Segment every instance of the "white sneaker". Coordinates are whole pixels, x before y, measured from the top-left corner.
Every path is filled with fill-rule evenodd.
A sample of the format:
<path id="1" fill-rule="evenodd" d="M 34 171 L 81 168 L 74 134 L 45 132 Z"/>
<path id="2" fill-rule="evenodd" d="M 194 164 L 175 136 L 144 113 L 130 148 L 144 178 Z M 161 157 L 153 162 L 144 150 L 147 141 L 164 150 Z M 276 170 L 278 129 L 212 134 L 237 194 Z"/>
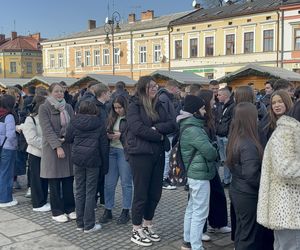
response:
<path id="1" fill-rule="evenodd" d="M 51 211 L 51 208 L 49 203 L 47 203 L 43 206 L 38 208 L 33 208 L 33 211 L 38 212 L 46 212 Z"/>
<path id="2" fill-rule="evenodd" d="M 210 227 L 208 228 L 208 232 L 213 233 L 217 233 L 226 234 L 231 232 L 231 227 L 227 226 L 223 226 L 225 227 L 218 228 L 214 228 Z"/>
<path id="3" fill-rule="evenodd" d="M 77 218 L 76 213 L 77 212 L 72 212 L 69 214 L 67 214 L 68 218 L 71 220 L 75 220 Z"/>
<path id="4" fill-rule="evenodd" d="M 63 223 L 67 222 L 68 221 L 68 217 L 64 214 L 57 216 L 52 216 L 52 219 L 58 222 Z"/>
<path id="5" fill-rule="evenodd" d="M 88 230 L 84 230 L 84 233 L 90 233 L 95 232 L 101 230 L 102 226 L 99 224 L 95 224 L 94 227 Z"/>
<path id="6" fill-rule="evenodd" d="M 18 201 L 16 200 L 12 200 L 12 201 L 4 203 L 0 203 L 0 208 L 2 208 L 14 206 L 18 204 Z"/>
<path id="7" fill-rule="evenodd" d="M 29 187 L 25 195 L 25 198 L 31 198 L 31 188 Z"/>
<path id="8" fill-rule="evenodd" d="M 133 229 L 131 239 L 131 241 L 138 245 L 147 247 L 152 245 L 152 244 L 151 240 L 146 237 L 144 233 L 144 230 L 141 228 L 137 230 Z"/>
<path id="9" fill-rule="evenodd" d="M 202 241 L 206 241 L 205 242 L 211 241 L 210 235 L 209 237 L 208 235 L 203 233 L 202 236 Z"/>

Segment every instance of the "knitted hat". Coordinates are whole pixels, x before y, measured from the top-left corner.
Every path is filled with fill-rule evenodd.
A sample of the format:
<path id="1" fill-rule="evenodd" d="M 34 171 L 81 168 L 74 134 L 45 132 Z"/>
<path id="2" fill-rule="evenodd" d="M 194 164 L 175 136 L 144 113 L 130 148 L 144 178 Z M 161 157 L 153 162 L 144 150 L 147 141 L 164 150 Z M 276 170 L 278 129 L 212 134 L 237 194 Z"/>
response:
<path id="1" fill-rule="evenodd" d="M 193 95 L 187 95 L 185 98 L 184 102 L 184 106 L 183 110 L 192 114 L 193 114 L 198 111 L 199 111 L 199 109 L 205 105 L 205 101 L 201 98 Z"/>

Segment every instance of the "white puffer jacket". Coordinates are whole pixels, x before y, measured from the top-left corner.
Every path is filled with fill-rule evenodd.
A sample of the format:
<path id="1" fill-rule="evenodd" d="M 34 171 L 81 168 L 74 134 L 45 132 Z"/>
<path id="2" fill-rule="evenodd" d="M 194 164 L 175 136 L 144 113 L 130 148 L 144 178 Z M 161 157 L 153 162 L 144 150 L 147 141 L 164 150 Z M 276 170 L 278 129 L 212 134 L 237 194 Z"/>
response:
<path id="1" fill-rule="evenodd" d="M 26 151 L 31 154 L 38 157 L 41 157 L 42 139 L 42 133 L 40 125 L 38 116 L 30 117 L 31 116 L 27 117 L 24 123 L 25 124 L 22 124 L 21 128 L 25 137 L 28 146 Z"/>
<path id="2" fill-rule="evenodd" d="M 282 116 L 277 122 L 277 127 L 273 133 L 265 149 L 262 166 L 257 213 L 257 221 L 265 227 L 277 230 L 284 229 L 300 229 L 300 122 L 293 118 L 286 116 Z"/>

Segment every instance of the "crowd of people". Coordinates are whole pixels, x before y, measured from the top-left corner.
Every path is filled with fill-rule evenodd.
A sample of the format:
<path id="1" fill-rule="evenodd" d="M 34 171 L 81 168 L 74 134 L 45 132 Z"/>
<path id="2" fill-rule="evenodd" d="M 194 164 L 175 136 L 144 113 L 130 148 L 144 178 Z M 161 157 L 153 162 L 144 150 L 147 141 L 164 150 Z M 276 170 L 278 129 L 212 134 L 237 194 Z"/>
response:
<path id="1" fill-rule="evenodd" d="M 64 82 L 51 84 L 48 90 L 30 86 L 26 95 L 20 86 L 11 87 L 0 96 L 0 208 L 17 205 L 18 201 L 13 198 L 13 188 L 20 188 L 17 177 L 27 173 L 28 189 L 26 197 L 31 197 L 33 212 L 51 212 L 54 221 L 61 223 L 76 219 L 77 230 L 87 233 L 97 232 L 103 224 L 112 220 L 115 203 L 116 186 L 120 178 L 122 194 L 122 208 L 116 224 L 125 224 L 132 220 L 131 241 L 140 246 L 150 246 L 161 239 L 152 222 L 163 190 L 175 190 L 177 186 L 169 179 L 171 148 L 179 141 L 182 160 L 186 168 L 188 200 L 183 223 L 184 232 L 182 250 L 204 250 L 202 241 L 209 241 L 210 237 L 205 232 L 230 234 L 236 250 L 253 250 L 268 249 L 285 250 L 300 249 L 300 116 L 299 87 L 295 91 L 293 84 L 285 80 L 267 80 L 263 94 L 256 91 L 252 83 L 232 90 L 229 86 L 223 87 L 215 80 L 210 81 L 208 90 L 195 83 L 182 89 L 176 80 L 168 80 L 161 89 L 151 76 L 143 76 L 138 80 L 133 94 L 129 95 L 123 82 L 118 82 L 112 95 L 108 86 L 98 82 L 92 82 L 74 96 L 70 95 Z M 229 186 L 231 227 L 228 226 L 227 201 L 224 190 Z M 99 219 L 94 217 L 98 202 L 106 208 Z M 220 166 L 224 170 L 223 179 L 219 176 Z"/>

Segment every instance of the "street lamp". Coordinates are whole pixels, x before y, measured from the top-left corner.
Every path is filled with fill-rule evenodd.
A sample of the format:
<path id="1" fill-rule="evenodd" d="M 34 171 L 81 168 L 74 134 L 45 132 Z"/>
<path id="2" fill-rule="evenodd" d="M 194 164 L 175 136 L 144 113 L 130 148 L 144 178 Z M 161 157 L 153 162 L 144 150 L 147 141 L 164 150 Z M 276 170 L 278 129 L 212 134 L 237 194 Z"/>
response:
<path id="1" fill-rule="evenodd" d="M 112 50 L 113 52 L 112 59 L 113 75 L 115 75 L 115 58 L 114 38 L 114 34 L 120 31 L 121 29 L 119 25 L 119 23 L 121 19 L 120 13 L 116 11 L 112 13 L 111 19 L 108 19 L 107 17 L 104 27 L 105 33 L 106 31 L 106 36 L 104 40 L 105 44 L 110 44 L 111 41 L 112 43 Z M 112 38 L 110 40 L 109 36 L 111 33 Z"/>

